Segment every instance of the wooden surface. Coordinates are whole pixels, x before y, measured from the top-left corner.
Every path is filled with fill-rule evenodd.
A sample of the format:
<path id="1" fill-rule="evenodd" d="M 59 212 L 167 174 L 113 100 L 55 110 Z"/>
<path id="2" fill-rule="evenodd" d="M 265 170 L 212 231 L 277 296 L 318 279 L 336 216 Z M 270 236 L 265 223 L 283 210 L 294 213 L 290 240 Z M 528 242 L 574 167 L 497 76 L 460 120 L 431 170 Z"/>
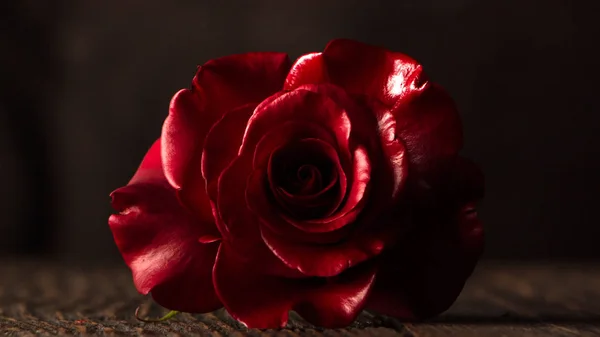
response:
<path id="1" fill-rule="evenodd" d="M 140 314 L 156 317 L 166 312 L 135 292 L 127 270 L 120 266 L 109 268 L 77 268 L 30 261 L 0 261 L 0 333 L 11 336 L 83 334 L 104 335 L 135 335 L 264 336 L 508 336 L 600 336 L 600 264 L 575 265 L 543 264 L 515 265 L 492 263 L 481 263 L 457 303 L 445 314 L 434 320 L 422 323 L 405 323 L 367 313 L 362 314 L 354 325 L 345 330 L 324 330 L 309 326 L 296 317 L 290 323 L 288 329 L 262 331 L 244 329 L 223 311 L 205 315 L 180 315 L 166 323 L 143 323 L 135 320 L 133 315 L 137 306 L 142 304 Z"/>

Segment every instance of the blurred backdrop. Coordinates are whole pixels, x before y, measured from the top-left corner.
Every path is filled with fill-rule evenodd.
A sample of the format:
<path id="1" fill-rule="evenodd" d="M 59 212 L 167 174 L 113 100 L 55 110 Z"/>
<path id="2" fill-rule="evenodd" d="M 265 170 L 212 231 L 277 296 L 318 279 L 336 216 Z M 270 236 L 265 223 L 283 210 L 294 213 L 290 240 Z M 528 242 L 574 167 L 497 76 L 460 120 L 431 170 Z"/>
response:
<path id="1" fill-rule="evenodd" d="M 598 95 L 597 2 L 558 0 L 398 0 L 210 1 L 206 0 L 154 1 L 143 0 L 66 1 L 9 0 L 0 5 L 0 254 L 36 254 L 93 261 L 118 261 L 119 257 L 106 222 L 110 212 L 108 193 L 128 181 L 148 147 L 158 137 L 172 94 L 189 85 L 197 65 L 218 56 L 249 51 L 286 51 L 294 58 L 306 52 L 320 51 L 331 38 L 342 37 L 353 38 L 406 53 L 420 61 L 432 79 L 445 86 L 458 103 L 464 122 L 466 142 L 463 153 L 482 165 L 487 177 L 487 195 L 480 211 L 487 229 L 487 258 L 599 258 L 600 127 Z"/>

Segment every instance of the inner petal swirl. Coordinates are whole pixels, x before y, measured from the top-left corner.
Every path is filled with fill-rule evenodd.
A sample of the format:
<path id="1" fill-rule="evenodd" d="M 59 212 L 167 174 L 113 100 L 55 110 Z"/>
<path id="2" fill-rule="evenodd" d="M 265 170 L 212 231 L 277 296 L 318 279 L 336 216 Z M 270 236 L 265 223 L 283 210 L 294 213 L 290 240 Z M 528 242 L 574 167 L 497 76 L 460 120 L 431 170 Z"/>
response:
<path id="1" fill-rule="evenodd" d="M 270 156 L 268 168 L 268 177 L 269 185 L 272 196 L 281 207 L 284 213 L 296 219 L 303 220 L 326 217 L 334 213 L 342 202 L 345 190 L 345 177 L 341 168 L 337 152 L 330 144 L 318 139 L 309 138 L 291 142 L 276 149 Z M 342 185 L 340 179 L 344 180 Z"/>

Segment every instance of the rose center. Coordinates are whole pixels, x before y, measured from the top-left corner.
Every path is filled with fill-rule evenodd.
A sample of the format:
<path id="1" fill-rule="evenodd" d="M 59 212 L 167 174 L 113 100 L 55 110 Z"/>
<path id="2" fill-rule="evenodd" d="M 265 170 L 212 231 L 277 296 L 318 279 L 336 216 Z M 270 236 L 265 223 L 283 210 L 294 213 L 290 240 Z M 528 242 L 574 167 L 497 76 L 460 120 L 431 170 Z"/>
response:
<path id="1" fill-rule="evenodd" d="M 319 162 L 315 160 L 320 158 L 306 158 L 312 162 L 302 162 L 303 157 L 289 159 L 289 162 L 285 163 L 278 168 L 275 173 L 275 179 L 276 185 L 292 195 L 305 196 L 316 194 L 325 188 L 324 183 L 326 184 L 333 179 L 334 170 L 331 164 L 326 162 Z"/>
<path id="2" fill-rule="evenodd" d="M 288 214 L 298 218 L 310 218 L 321 217 L 333 211 L 339 192 L 335 187 L 339 184 L 339 178 L 336 151 L 328 144 L 316 139 L 305 139 L 280 148 L 272 154 L 269 164 L 269 182 L 272 195 Z"/>

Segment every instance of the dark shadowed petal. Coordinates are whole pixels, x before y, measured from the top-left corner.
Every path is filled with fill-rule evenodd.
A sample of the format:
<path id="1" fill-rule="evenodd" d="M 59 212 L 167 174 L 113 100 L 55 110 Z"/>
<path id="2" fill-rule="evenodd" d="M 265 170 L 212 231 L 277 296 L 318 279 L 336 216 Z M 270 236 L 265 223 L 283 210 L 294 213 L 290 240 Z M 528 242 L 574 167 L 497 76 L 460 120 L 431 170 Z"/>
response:
<path id="1" fill-rule="evenodd" d="M 253 104 L 243 106 L 235 109 L 225 114 L 220 121 L 213 125 L 206 138 L 203 151 L 202 160 L 202 172 L 206 181 L 216 181 L 222 172 L 237 155 L 246 127 L 248 120 L 253 113 L 255 107 Z"/>
<path id="2" fill-rule="evenodd" d="M 266 98 L 283 89 L 284 82 L 290 68 L 290 62 L 287 54 L 272 52 L 256 52 L 227 56 L 211 60 L 199 68 L 193 82 L 193 87 L 204 103 L 203 110 L 212 115 L 217 119 L 223 114 L 237 107 L 251 103 L 258 104 Z"/>
<path id="3" fill-rule="evenodd" d="M 249 241 L 253 242 L 260 239 L 259 222 L 255 215 L 246 207 L 246 199 L 245 192 L 247 181 L 252 172 L 252 156 L 239 156 L 231 162 L 218 179 L 217 190 L 217 198 L 214 204 L 217 212 L 218 218 L 222 221 L 217 223 L 222 234 L 230 240 L 235 240 L 241 244 L 245 241 Z"/>
<path id="4" fill-rule="evenodd" d="M 446 310 L 452 305 L 460 293 L 466 280 L 472 272 L 481 253 L 483 237 L 480 223 L 476 220 L 466 220 L 463 215 L 457 215 L 458 219 L 448 219 L 446 223 L 439 223 L 450 228 L 443 231 L 439 226 L 428 231 L 421 231 L 410 236 L 410 241 L 401 244 L 401 248 L 390 253 L 383 262 L 369 308 L 384 314 L 406 319 L 423 319 L 437 315 Z M 462 209 L 456 213 L 463 213 Z M 468 232 L 462 228 L 469 228 Z"/>
<path id="5" fill-rule="evenodd" d="M 213 273 L 213 278 L 217 294 L 230 314 L 249 328 L 271 329 L 283 327 L 287 324 L 289 310 L 294 309 L 302 313 L 309 322 L 328 328 L 334 328 L 346 326 L 360 313 L 373 282 L 374 269 L 366 267 L 359 267 L 354 271 L 329 279 L 307 278 L 289 278 L 275 277 L 265 274 L 260 270 L 262 261 L 252 261 L 246 260 L 237 255 L 229 245 L 223 244 L 220 248 Z"/>
<path id="6" fill-rule="evenodd" d="M 434 316 L 448 309 L 454 302 L 460 293 L 466 280 L 471 274 L 483 250 L 483 230 L 474 208 L 474 203 L 483 196 L 483 178 L 478 168 L 472 163 L 460 158 L 445 182 L 439 182 L 432 192 L 437 194 L 429 205 L 417 209 L 414 215 L 415 231 L 407 236 L 395 249 L 384 255 L 373 294 L 368 305 L 373 310 L 396 317 L 408 319 L 420 319 Z"/>
<path id="7" fill-rule="evenodd" d="M 396 121 L 396 138 L 402 140 L 405 144 L 412 171 L 417 175 L 429 176 L 443 170 L 455 157 L 461 148 L 463 143 L 462 126 L 459 115 L 453 100 L 441 87 L 435 84 L 430 84 L 420 92 L 405 96 L 391 111 Z"/>
<path id="8" fill-rule="evenodd" d="M 246 105 L 226 113 L 210 130 L 206 138 L 202 155 L 202 182 L 206 184 L 208 194 L 212 201 L 216 201 L 216 192 L 219 176 L 237 156 L 239 148 L 241 144 L 248 120 L 252 114 L 254 109 L 254 105 Z"/>
<path id="9" fill-rule="evenodd" d="M 120 213 L 110 216 L 109 222 L 115 241 L 126 263 L 132 271 L 134 283 L 139 292 L 143 294 L 151 293 L 157 302 L 169 309 L 190 312 L 209 312 L 221 306 L 212 286 L 211 272 L 218 246 L 218 242 L 203 244 L 198 242 L 199 238 L 206 235 L 219 236 L 214 223 L 204 222 L 196 220 L 179 203 L 174 189 L 169 184 L 162 173 L 160 155 L 160 141 L 156 141 L 149 151 L 129 185 L 118 189 L 111 194 L 113 208 Z"/>
<path id="10" fill-rule="evenodd" d="M 295 61 L 290 70 L 285 81 L 284 88 L 286 90 L 293 90 L 305 84 L 315 84 L 327 82 L 328 78 L 323 58 L 321 53 L 310 53 L 302 56 Z"/>

